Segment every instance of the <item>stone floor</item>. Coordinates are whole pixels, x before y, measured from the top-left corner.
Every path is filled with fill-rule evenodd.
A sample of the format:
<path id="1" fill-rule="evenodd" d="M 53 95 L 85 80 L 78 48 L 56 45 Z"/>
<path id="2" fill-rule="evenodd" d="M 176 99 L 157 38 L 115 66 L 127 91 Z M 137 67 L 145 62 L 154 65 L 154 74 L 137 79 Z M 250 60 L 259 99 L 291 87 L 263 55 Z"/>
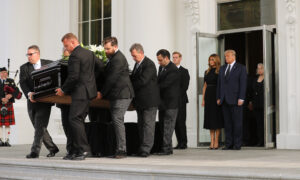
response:
<path id="1" fill-rule="evenodd" d="M 0 147 L 0 180 L 1 178 L 1 172 L 6 171 L 8 166 L 12 167 L 22 165 L 22 168 L 31 167 L 40 167 L 55 168 L 50 171 L 55 172 L 59 167 L 66 170 L 75 169 L 101 171 L 104 178 L 111 179 L 133 179 L 129 175 L 136 175 L 140 173 L 140 177 L 136 176 L 134 179 L 147 179 L 148 175 L 150 179 L 300 179 L 300 150 L 280 150 L 272 149 L 268 150 L 256 148 L 243 148 L 239 151 L 210 150 L 203 148 L 196 149 L 192 148 L 185 150 L 174 150 L 174 154 L 169 156 L 161 156 L 153 155 L 147 158 L 130 157 L 123 159 L 101 158 L 88 158 L 84 161 L 67 161 L 62 159 L 65 153 L 64 145 L 60 146 L 61 151 L 53 158 L 47 158 L 45 154 L 49 153 L 43 148 L 39 159 L 26 159 L 25 156 L 30 150 L 30 145 L 15 145 L 11 147 Z M 109 176 L 104 173 L 113 171 L 126 174 L 126 176 Z M 90 176 L 98 179 L 102 176 Z M 147 174 L 147 176 L 141 176 Z M 59 169 L 63 172 L 64 170 Z"/>

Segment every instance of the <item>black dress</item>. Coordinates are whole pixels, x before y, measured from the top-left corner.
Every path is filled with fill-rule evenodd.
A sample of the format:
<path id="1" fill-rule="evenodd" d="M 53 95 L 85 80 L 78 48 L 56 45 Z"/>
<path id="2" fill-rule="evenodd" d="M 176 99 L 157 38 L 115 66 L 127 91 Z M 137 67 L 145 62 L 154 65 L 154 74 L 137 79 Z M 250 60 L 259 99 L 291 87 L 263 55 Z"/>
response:
<path id="1" fill-rule="evenodd" d="M 263 146 L 264 144 L 264 80 L 261 82 L 257 82 L 258 78 L 256 78 L 254 83 L 253 84 L 253 101 L 252 99 L 253 104 L 254 112 L 256 120 L 257 130 L 257 137 L 258 139 L 257 146 Z"/>
<path id="2" fill-rule="evenodd" d="M 221 107 L 217 105 L 216 93 L 218 77 L 218 74 L 215 73 L 216 68 L 212 68 L 209 73 L 205 74 L 204 79 L 207 85 L 204 98 L 205 102 L 204 117 L 204 128 L 207 129 L 214 129 L 212 130 L 224 128 L 224 125 L 222 115 Z"/>

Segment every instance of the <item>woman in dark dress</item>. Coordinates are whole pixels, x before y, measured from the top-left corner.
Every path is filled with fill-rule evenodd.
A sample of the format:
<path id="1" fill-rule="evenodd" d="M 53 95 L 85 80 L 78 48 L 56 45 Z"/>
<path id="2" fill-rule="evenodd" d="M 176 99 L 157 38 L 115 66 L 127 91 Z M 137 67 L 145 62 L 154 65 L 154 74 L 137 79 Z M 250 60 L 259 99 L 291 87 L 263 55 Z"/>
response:
<path id="1" fill-rule="evenodd" d="M 257 133 L 257 137 L 258 141 L 257 146 L 264 146 L 264 67 L 262 63 L 259 63 L 257 66 L 257 74 L 258 76 L 253 83 L 252 87 L 253 91 L 253 94 L 251 102 L 249 102 L 253 107 L 255 117 L 256 121 Z"/>
<path id="2" fill-rule="evenodd" d="M 218 77 L 219 72 L 220 68 L 220 59 L 218 55 L 217 54 L 213 54 L 209 56 L 208 63 L 209 67 L 205 72 L 204 81 L 203 94 L 202 105 L 204 108 L 204 128 L 210 130 L 211 143 L 209 149 L 218 149 L 219 147 L 219 136 L 222 128 L 224 127 L 222 117 L 221 107 L 217 105 L 216 92 Z"/>

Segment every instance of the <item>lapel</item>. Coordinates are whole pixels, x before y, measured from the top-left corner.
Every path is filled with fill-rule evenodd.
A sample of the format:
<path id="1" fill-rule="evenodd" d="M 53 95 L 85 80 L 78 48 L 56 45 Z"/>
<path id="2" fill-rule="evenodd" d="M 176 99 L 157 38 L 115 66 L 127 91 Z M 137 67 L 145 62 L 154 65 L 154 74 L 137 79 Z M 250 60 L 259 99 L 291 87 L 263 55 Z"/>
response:
<path id="1" fill-rule="evenodd" d="M 35 70 L 34 69 L 33 64 L 29 63 L 27 64 L 28 72 L 29 76 L 31 76 L 31 72 Z"/>

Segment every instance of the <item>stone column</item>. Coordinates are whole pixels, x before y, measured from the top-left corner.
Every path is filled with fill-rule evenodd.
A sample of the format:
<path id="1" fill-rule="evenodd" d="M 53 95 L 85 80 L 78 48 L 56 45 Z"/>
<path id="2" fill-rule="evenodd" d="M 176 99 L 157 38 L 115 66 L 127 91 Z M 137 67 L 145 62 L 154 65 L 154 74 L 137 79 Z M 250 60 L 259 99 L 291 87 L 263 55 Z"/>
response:
<path id="1" fill-rule="evenodd" d="M 278 38 L 279 78 L 279 133 L 277 136 L 277 148 L 282 149 L 300 149 L 300 113 L 299 109 L 300 93 L 300 79 L 298 78 L 300 75 L 299 69 L 300 65 L 299 57 L 300 53 L 299 51 L 300 47 L 299 41 L 300 27 L 299 19 L 300 17 L 300 2 L 295 0 L 277 0 L 277 30 Z"/>

